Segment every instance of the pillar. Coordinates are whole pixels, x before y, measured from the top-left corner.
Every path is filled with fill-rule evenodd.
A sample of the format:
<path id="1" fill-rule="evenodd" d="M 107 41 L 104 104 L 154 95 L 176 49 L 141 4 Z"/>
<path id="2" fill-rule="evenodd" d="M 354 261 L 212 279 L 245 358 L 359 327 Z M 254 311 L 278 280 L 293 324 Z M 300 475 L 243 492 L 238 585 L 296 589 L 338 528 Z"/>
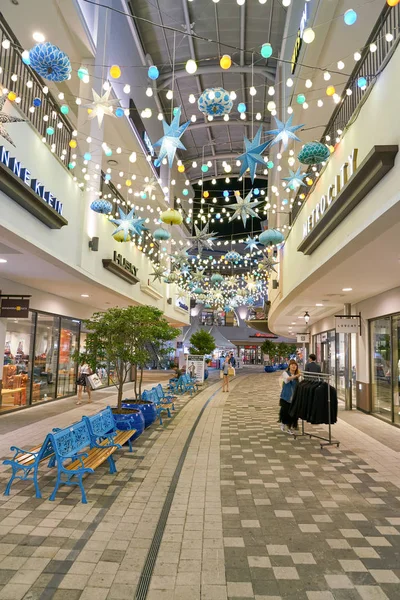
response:
<path id="1" fill-rule="evenodd" d="M 2 318 L 4 319 L 0 319 L 0 355 L 2 358 L 0 364 L 0 391 L 1 393 L 2 385 L 3 370 L 4 358 L 4 352 L 6 339 L 7 323 L 7 319 Z"/>
<path id="2" fill-rule="evenodd" d="M 351 333 L 345 333 L 344 347 L 345 378 L 345 410 L 352 410 L 352 372 L 351 349 Z M 344 315 L 351 316 L 351 304 L 347 303 L 344 306 Z"/>

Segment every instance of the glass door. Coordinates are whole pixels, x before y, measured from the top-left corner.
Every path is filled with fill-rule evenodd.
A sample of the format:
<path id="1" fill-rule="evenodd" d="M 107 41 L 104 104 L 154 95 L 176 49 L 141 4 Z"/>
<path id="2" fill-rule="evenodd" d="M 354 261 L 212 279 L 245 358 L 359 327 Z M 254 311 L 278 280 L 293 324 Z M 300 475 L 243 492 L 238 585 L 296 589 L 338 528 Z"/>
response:
<path id="1" fill-rule="evenodd" d="M 372 412 L 392 422 L 392 348 L 391 317 L 383 317 L 370 322 L 370 329 L 371 357 L 372 362 L 371 367 L 372 401 Z M 395 370 L 398 371 L 398 364 Z"/>
<path id="2" fill-rule="evenodd" d="M 392 320 L 392 336 L 393 342 L 392 346 L 393 356 L 393 419 L 395 424 L 400 424 L 400 315 L 395 315 Z"/>
<path id="3" fill-rule="evenodd" d="M 33 372 L 32 399 L 32 403 L 56 399 L 56 387 L 58 356 L 60 329 L 60 318 L 45 314 L 38 313 L 35 336 L 35 342 Z"/>

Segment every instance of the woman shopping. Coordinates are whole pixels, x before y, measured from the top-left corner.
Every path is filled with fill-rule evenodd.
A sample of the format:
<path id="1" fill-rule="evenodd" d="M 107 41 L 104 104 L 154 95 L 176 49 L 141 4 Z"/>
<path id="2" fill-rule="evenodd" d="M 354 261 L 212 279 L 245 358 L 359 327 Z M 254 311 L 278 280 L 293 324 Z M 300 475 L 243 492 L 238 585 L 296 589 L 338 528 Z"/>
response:
<path id="1" fill-rule="evenodd" d="M 79 406 L 82 402 L 82 395 L 83 391 L 86 391 L 88 395 L 88 402 L 90 403 L 92 402 L 91 395 L 91 391 L 92 391 L 90 383 L 87 378 L 94 373 L 91 368 L 84 360 L 79 368 L 78 376 L 77 380 L 78 390 L 78 399 L 76 403 Z"/>
<path id="2" fill-rule="evenodd" d="M 229 367 L 230 369 L 229 355 L 227 355 L 224 362 L 222 367 L 223 381 L 223 387 L 222 391 L 225 392 L 229 392 Z"/>
<path id="3" fill-rule="evenodd" d="M 282 373 L 282 387 L 280 397 L 280 410 L 279 421 L 281 424 L 281 430 L 293 434 L 293 429 L 297 429 L 297 418 L 293 419 L 290 415 L 291 404 L 294 392 L 298 383 L 298 381 L 301 375 L 299 371 L 298 365 L 295 360 L 290 360 L 288 369 Z"/>

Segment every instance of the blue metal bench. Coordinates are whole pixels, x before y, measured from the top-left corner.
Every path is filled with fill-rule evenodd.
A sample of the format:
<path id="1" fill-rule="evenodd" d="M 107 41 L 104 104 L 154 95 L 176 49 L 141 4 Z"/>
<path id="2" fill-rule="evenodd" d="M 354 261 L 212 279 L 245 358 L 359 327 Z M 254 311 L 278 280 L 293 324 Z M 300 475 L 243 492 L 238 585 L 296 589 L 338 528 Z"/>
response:
<path id="1" fill-rule="evenodd" d="M 160 412 L 166 410 L 169 418 L 171 418 L 171 409 L 175 410 L 174 404 L 172 396 L 165 396 L 164 392 L 160 383 L 157 386 L 152 388 L 153 396 L 156 405 L 160 407 Z"/>
<path id="2" fill-rule="evenodd" d="M 92 443 L 96 443 L 99 440 L 107 439 L 122 447 L 126 443 L 128 443 L 130 452 L 133 452 L 132 447 L 131 438 L 136 433 L 136 429 L 128 430 L 118 430 L 115 421 L 111 408 L 109 406 L 98 413 L 89 417 L 85 416 L 82 418 L 87 422 L 92 440 Z"/>
<path id="3" fill-rule="evenodd" d="M 193 392 L 197 390 L 198 386 L 198 384 L 187 374 L 186 374 L 182 376 L 182 383 L 185 392 L 188 391 L 191 396 Z"/>
<path id="4" fill-rule="evenodd" d="M 59 486 L 64 485 L 72 486 L 78 485 L 81 490 L 83 504 L 87 501 L 82 479 L 85 474 L 93 473 L 95 469 L 107 460 L 109 464 L 110 473 L 116 473 L 115 462 L 112 455 L 122 445 L 114 443 L 113 436 L 104 432 L 99 441 L 91 435 L 87 418 L 78 423 L 60 431 L 49 434 L 46 439 L 52 445 L 56 459 L 57 477 L 54 489 L 49 499 L 54 502 Z"/>
<path id="5" fill-rule="evenodd" d="M 13 446 L 9 449 L 16 454 L 11 458 L 4 460 L 2 464 L 11 466 L 12 470 L 12 474 L 5 490 L 4 495 L 9 496 L 11 487 L 14 480 L 29 481 L 33 481 L 35 488 L 36 498 L 42 498 L 38 483 L 38 470 L 40 463 L 49 459 L 48 467 L 54 467 L 55 463 L 55 455 L 51 441 L 47 436 L 44 443 L 29 450 L 26 450 Z"/>

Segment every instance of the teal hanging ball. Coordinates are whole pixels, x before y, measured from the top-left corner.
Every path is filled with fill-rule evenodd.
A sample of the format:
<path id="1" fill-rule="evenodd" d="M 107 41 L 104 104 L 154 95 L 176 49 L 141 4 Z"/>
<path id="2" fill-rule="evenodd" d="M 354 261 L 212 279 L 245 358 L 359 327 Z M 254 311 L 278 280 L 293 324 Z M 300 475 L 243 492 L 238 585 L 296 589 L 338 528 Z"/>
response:
<path id="1" fill-rule="evenodd" d="M 325 145 L 319 142 L 315 142 L 306 143 L 301 150 L 298 155 L 298 159 L 301 163 L 309 165 L 316 165 L 326 161 L 329 158 L 330 154 L 329 148 Z"/>
<path id="2" fill-rule="evenodd" d="M 261 48 L 261 54 L 263 58 L 267 59 L 272 56 L 273 51 L 272 47 L 270 43 L 264 43 Z"/>

